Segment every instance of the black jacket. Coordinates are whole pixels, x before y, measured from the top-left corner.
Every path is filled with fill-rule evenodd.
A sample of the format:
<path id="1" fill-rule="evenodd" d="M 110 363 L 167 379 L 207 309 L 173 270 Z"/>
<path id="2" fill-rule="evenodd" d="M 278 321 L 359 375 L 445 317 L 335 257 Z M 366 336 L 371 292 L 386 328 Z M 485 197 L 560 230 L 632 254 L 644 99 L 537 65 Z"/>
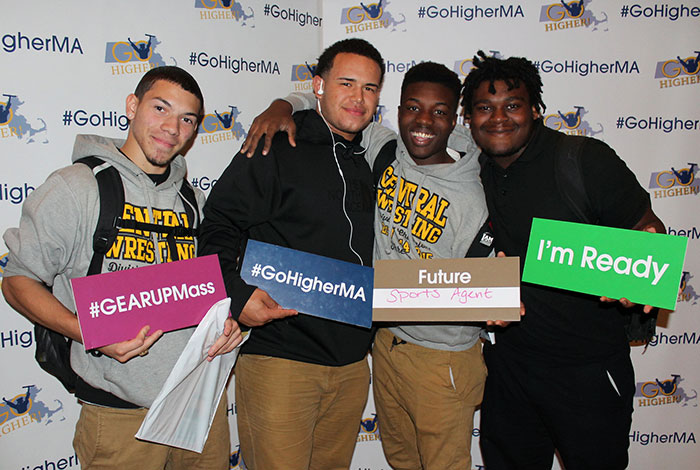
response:
<path id="1" fill-rule="evenodd" d="M 297 126 L 296 148 L 290 146 L 284 133 L 275 136 L 269 154 L 262 157 L 260 145 L 253 159 L 237 154 L 212 190 L 205 207 L 199 242 L 199 255 L 218 253 L 227 291 L 232 300 L 231 312 L 236 319 L 255 288 L 240 279 L 238 265 L 247 238 L 358 264 L 361 260 L 349 249 L 350 225 L 343 212 L 343 177 L 346 184 L 345 207 L 352 224 L 352 247 L 361 256 L 363 264 L 372 265 L 374 201 L 371 170 L 365 160 L 363 149 L 359 146 L 360 136 L 352 142 L 333 134 L 315 111 L 304 111 L 293 115 Z M 301 314 L 297 316 L 278 320 L 257 328 L 242 349 L 243 353 L 266 355 L 317 364 L 336 366 L 349 364 L 363 359 L 369 348 L 372 334 L 371 330 Z M 339 172 L 333 152 L 334 140 L 337 159 L 343 175 Z"/>

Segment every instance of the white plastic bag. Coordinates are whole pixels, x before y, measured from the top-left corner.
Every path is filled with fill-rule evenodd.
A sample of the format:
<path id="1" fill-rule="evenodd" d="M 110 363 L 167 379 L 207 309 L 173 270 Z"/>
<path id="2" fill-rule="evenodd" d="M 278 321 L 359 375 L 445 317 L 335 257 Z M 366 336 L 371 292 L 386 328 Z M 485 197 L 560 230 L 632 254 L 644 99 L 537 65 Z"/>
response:
<path id="1" fill-rule="evenodd" d="M 228 317 L 231 300 L 227 298 L 218 302 L 209 310 L 196 329 L 183 351 L 161 390 L 152 405 L 135 437 L 139 439 L 185 449 L 201 453 L 205 444 L 218 405 L 225 388 L 226 382 L 235 363 L 240 347 L 247 340 L 247 335 L 238 347 L 230 353 L 217 356 L 210 362 L 206 360 L 208 351 L 218 337 L 223 333 L 225 321 Z"/>

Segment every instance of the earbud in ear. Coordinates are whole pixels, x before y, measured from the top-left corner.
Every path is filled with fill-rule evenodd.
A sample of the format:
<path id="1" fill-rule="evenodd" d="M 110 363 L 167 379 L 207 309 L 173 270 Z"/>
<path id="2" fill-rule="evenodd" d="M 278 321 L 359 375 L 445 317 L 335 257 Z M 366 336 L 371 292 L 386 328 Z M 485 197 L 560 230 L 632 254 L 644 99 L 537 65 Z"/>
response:
<path id="1" fill-rule="evenodd" d="M 324 87 L 324 82 L 325 81 L 321 80 L 318 92 L 319 95 L 323 95 L 324 94 L 324 90 L 323 85 Z"/>

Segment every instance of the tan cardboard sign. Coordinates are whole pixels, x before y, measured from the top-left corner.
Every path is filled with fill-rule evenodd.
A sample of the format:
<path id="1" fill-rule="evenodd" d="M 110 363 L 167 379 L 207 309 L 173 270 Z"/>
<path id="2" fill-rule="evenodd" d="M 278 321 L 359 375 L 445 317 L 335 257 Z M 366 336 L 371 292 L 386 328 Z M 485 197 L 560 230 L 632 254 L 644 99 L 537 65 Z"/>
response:
<path id="1" fill-rule="evenodd" d="M 419 260 L 377 260 L 374 265 L 373 321 L 402 322 L 451 322 L 497 320 L 518 321 L 520 304 L 520 278 L 518 257 L 500 258 L 474 258 Z"/>

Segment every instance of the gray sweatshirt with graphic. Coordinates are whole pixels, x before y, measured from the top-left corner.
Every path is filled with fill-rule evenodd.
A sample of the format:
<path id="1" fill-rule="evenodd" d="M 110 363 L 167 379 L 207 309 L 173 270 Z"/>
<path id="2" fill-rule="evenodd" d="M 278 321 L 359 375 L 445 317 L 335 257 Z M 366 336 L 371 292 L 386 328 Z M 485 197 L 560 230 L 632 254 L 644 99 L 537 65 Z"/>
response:
<path id="1" fill-rule="evenodd" d="M 375 229 L 374 259 L 419 259 L 422 252 L 433 258 L 463 258 L 488 215 L 483 188 L 479 177 L 480 167 L 478 161 L 480 150 L 474 142 L 468 129 L 458 125 L 450 137 L 449 148 L 466 154 L 453 163 L 433 165 L 416 165 L 399 137 L 395 161 L 384 172 L 378 183 Z M 407 342 L 434 349 L 457 351 L 469 349 L 478 341 L 482 326 L 455 323 L 397 325 L 389 328 L 392 333 Z M 383 145 L 397 137 L 393 131 L 372 122 L 363 132 L 362 144 L 367 150 L 365 155 L 371 167 Z M 314 94 L 294 93 L 284 99 L 290 103 L 295 111 L 313 108 L 315 101 Z M 412 235 L 412 229 L 418 223 L 423 230 L 416 230 L 425 236 Z"/>
<path id="2" fill-rule="evenodd" d="M 30 194 L 23 206 L 19 227 L 8 229 L 3 236 L 10 253 L 4 276 L 22 275 L 46 284 L 61 303 L 74 313 L 75 308 L 69 279 L 85 276 L 93 254 L 92 241 L 100 210 L 97 183 L 91 169 L 84 165 L 72 165 L 53 172 L 43 184 Z M 71 366 L 89 384 L 137 405 L 148 407 L 157 395 L 194 329 L 188 328 L 164 334 L 151 348 L 148 355 L 134 358 L 124 364 L 106 356 L 96 357 L 85 352 L 83 345 L 73 341 L 71 352 Z M 122 177 L 125 193 L 124 219 L 139 218 L 161 224 L 190 226 L 194 221 L 187 220 L 183 199 L 177 193 L 186 174 L 186 165 L 183 156 L 177 156 L 173 161 L 166 181 L 156 186 L 148 175 L 117 150 L 124 142 L 93 135 L 80 135 L 76 138 L 72 161 L 88 156 L 98 156 L 116 168 Z M 134 268 L 168 261 L 170 254 L 161 234 L 151 232 L 150 236 L 122 231 L 104 261 L 102 272 Z M 195 239 L 177 239 L 179 253 L 196 254 Z M 204 204 L 204 194 L 196 189 L 199 210 Z"/>

